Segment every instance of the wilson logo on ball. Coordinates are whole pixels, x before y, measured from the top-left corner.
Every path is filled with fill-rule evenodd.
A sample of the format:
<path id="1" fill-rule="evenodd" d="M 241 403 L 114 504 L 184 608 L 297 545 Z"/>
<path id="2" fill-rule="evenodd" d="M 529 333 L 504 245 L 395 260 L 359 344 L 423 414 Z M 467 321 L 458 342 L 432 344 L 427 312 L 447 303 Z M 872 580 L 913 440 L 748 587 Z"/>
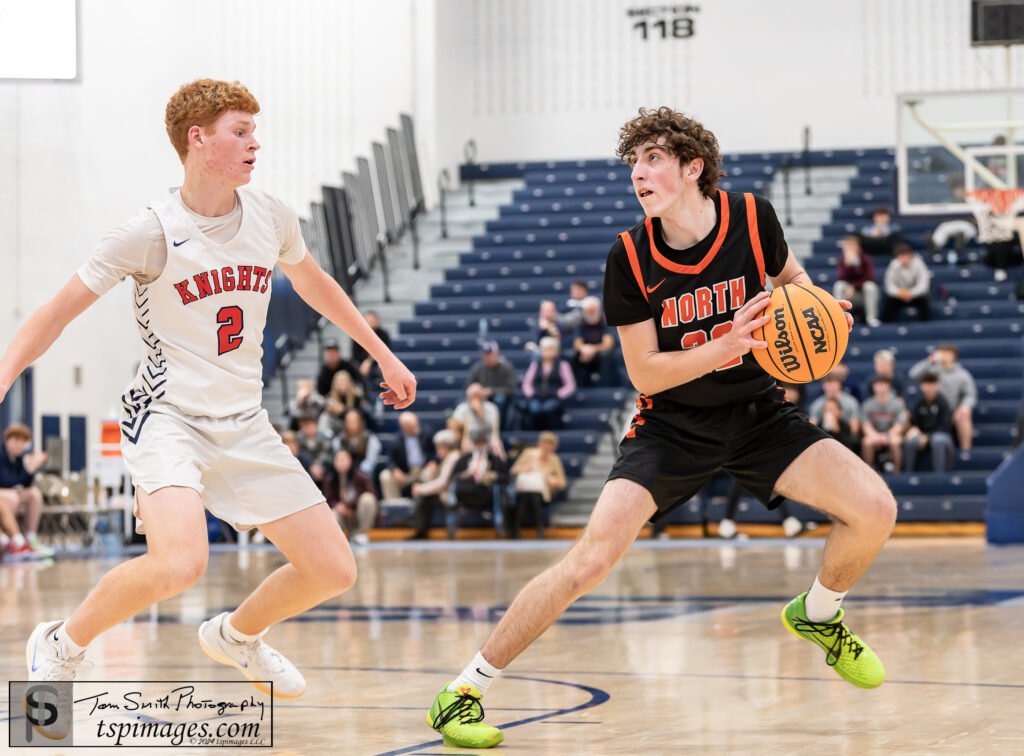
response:
<path id="1" fill-rule="evenodd" d="M 801 365 L 794 352 L 789 333 L 786 327 L 785 308 L 779 307 L 774 310 L 774 323 L 777 333 L 773 344 L 783 369 L 788 373 L 800 369 Z"/>

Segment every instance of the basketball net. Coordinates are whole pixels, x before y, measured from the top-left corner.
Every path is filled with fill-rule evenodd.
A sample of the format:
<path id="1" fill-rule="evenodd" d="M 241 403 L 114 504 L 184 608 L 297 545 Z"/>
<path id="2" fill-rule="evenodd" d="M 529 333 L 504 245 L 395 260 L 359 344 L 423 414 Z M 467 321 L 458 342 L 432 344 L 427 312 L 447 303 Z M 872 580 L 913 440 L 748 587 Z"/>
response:
<path id="1" fill-rule="evenodd" d="M 977 221 L 978 227 L 978 239 L 984 243 L 991 243 L 1012 241 L 1015 231 L 1024 238 L 1024 218 L 1017 218 L 1018 213 L 1024 211 L 1024 189 L 1016 188 L 1004 189 L 982 188 L 966 192 L 966 201 Z"/>

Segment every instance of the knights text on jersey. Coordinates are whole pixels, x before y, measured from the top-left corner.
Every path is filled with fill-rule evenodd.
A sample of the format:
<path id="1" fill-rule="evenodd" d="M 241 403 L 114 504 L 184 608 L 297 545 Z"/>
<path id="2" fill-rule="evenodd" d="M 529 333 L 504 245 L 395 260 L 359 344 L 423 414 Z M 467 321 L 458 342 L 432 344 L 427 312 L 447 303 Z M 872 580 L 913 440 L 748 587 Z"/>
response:
<path id="1" fill-rule="evenodd" d="M 135 284 L 134 307 L 136 322 L 144 353 L 135 380 L 123 397 L 122 429 L 126 440 L 136 441 L 149 411 L 163 404 L 192 416 L 223 417 L 259 407 L 262 396 L 262 339 L 271 292 L 272 271 L 277 262 L 281 246 L 265 201 L 259 193 L 242 189 L 238 191 L 243 216 L 236 236 L 224 244 L 209 239 L 200 231 L 179 202 L 168 196 L 150 204 L 162 227 L 167 248 L 167 263 L 158 278 L 147 285 Z"/>
<path id="2" fill-rule="evenodd" d="M 713 197 L 718 221 L 707 237 L 685 251 L 670 249 L 663 240 L 660 219 L 649 217 L 618 237 L 612 247 L 606 265 L 603 296 L 606 319 L 611 326 L 624 326 L 654 318 L 660 351 L 673 351 L 696 347 L 730 331 L 735 311 L 764 288 L 765 276 L 780 274 L 789 253 L 780 223 L 770 203 L 762 197 L 718 190 Z M 776 384 L 748 353 L 701 377 L 657 394 L 685 406 L 717 406 L 738 403 L 771 391 Z"/>

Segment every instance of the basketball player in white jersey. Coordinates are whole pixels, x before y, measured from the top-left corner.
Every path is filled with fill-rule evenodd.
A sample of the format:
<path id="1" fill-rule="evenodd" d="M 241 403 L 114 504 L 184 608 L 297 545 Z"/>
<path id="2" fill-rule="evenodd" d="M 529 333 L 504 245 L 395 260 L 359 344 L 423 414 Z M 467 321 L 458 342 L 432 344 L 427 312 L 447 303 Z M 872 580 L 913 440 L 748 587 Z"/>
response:
<path id="1" fill-rule="evenodd" d="M 135 511 L 149 551 L 112 569 L 68 618 L 39 623 L 27 644 L 28 675 L 31 680 L 73 680 L 89 643 L 101 633 L 156 602 L 172 597 L 197 582 L 209 560 L 204 507 L 241 530 L 257 526 L 286 556 L 289 562 L 268 576 L 236 610 L 205 621 L 199 629 L 199 646 L 210 659 L 238 668 L 249 680 L 272 680 L 274 696 L 293 697 L 303 694 L 307 683 L 293 664 L 261 640 L 266 629 L 350 588 L 357 574 L 351 550 L 323 496 L 275 432 L 261 403 L 261 345 L 275 265 L 279 265 L 300 297 L 359 342 L 381 366 L 384 403 L 401 409 L 414 402 L 415 377 L 379 339 L 337 283 L 307 254 L 295 211 L 264 192 L 247 188 L 260 146 L 254 135 L 258 101 L 239 83 L 199 80 L 183 86 L 169 101 L 166 111 L 167 132 L 184 165 L 184 182 L 106 236 L 88 260 L 53 299 L 37 310 L 18 332 L 0 363 L 0 401 L 19 374 L 51 346 L 66 325 L 121 279 L 133 278 L 133 308 L 143 352 L 138 374 L 122 398 L 122 453 L 136 488 Z"/>

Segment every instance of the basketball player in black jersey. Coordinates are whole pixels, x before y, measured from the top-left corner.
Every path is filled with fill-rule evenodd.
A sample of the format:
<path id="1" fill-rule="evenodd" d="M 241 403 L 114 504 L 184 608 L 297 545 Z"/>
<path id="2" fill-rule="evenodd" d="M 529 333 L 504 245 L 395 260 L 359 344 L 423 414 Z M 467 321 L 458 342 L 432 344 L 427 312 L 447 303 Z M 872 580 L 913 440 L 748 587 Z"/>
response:
<path id="1" fill-rule="evenodd" d="M 502 732 L 484 723 L 480 699 L 492 681 L 575 600 L 600 584 L 648 520 L 658 521 L 695 494 L 718 470 L 729 474 L 770 509 L 785 496 L 830 514 L 834 524 L 825 546 L 822 566 L 810 590 L 786 605 L 781 616 L 787 629 L 825 649 L 827 663 L 845 680 L 869 689 L 882 683 L 885 670 L 875 653 L 843 624 L 842 598 L 875 558 L 893 528 L 897 506 L 884 481 L 859 458 L 810 422 L 805 414 L 782 398 L 783 391 L 759 368 L 749 350 L 767 346 L 750 335 L 767 321 L 765 284 L 812 283 L 788 248 L 773 207 L 762 197 L 719 191 L 720 158 L 716 137 L 696 121 L 670 109 L 644 110 L 620 130 L 618 154 L 632 166 L 631 180 L 647 219 L 618 236 L 607 258 L 603 300 L 609 325 L 617 326 L 628 373 L 639 394 L 638 409 L 585 530 L 563 559 L 530 582 L 518 595 L 471 664 L 440 692 L 427 718 L 451 746 L 488 747 L 502 741 Z"/>

